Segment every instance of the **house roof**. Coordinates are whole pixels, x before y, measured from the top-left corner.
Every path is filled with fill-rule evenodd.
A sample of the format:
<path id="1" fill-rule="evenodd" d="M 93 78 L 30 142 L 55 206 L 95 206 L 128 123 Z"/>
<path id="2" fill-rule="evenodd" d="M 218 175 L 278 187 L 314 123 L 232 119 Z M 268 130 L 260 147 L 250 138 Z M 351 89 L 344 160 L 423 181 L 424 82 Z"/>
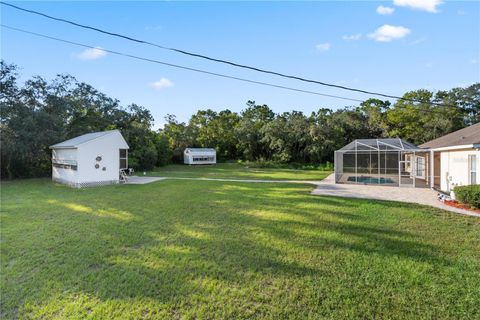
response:
<path id="1" fill-rule="evenodd" d="M 433 149 L 449 147 L 467 145 L 480 144 L 480 123 L 478 123 L 465 128 L 464 128 L 443 136 L 439 138 L 432 140 L 420 145 L 420 147 Z"/>
<path id="2" fill-rule="evenodd" d="M 415 145 L 399 138 L 383 138 L 379 139 L 358 139 L 353 141 L 337 151 L 343 152 L 356 151 L 398 151 L 419 150 L 423 150 Z"/>
<path id="3" fill-rule="evenodd" d="M 120 130 L 111 130 L 109 131 L 95 132 L 82 135 L 50 146 L 51 149 L 62 148 L 76 148 L 80 145 L 91 141 L 110 134 L 117 133 L 121 135 L 119 131 Z"/>

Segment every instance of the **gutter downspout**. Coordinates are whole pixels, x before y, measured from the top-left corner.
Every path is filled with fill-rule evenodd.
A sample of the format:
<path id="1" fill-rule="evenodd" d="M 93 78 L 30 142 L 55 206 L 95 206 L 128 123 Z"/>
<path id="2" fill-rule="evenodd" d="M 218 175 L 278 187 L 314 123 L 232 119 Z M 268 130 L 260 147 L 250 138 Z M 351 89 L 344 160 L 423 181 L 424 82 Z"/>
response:
<path id="1" fill-rule="evenodd" d="M 434 187 L 434 151 L 432 150 L 430 150 L 430 188 L 433 189 Z"/>

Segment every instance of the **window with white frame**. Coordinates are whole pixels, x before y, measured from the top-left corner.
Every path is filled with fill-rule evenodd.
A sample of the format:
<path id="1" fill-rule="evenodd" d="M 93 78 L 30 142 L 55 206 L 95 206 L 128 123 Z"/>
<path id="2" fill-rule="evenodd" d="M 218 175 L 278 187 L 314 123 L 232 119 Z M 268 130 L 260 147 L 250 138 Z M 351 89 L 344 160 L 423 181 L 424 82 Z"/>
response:
<path id="1" fill-rule="evenodd" d="M 472 185 L 477 184 L 477 156 L 475 155 L 468 155 L 468 160 L 469 180 L 469 184 Z"/>
<path id="2" fill-rule="evenodd" d="M 120 169 L 127 169 L 128 167 L 128 150 L 126 149 L 120 149 L 119 152 L 120 165 Z"/>

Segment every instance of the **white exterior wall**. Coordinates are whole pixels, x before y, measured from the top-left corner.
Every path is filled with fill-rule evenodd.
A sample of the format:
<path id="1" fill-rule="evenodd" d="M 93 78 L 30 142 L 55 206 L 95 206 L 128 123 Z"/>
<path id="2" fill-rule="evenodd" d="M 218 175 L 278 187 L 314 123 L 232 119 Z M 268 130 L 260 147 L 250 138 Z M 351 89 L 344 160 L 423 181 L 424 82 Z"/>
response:
<path id="1" fill-rule="evenodd" d="M 442 151 L 440 155 L 440 177 L 441 185 L 440 187 L 442 191 L 449 192 L 453 189 L 452 184 L 459 185 L 469 185 L 469 174 L 468 155 L 476 155 L 477 164 L 477 184 L 480 180 L 480 175 L 478 171 L 480 170 L 480 151 L 473 149 L 466 150 Z"/>
<path id="2" fill-rule="evenodd" d="M 120 167 L 119 152 L 121 148 L 118 140 L 118 136 L 111 134 L 102 137 L 87 143 L 83 144 L 78 147 L 78 160 L 79 183 L 100 182 L 104 182 L 119 183 L 119 171 Z M 101 156 L 102 160 L 98 162 L 96 160 L 97 156 Z M 99 164 L 99 169 L 95 168 L 95 164 Z M 105 166 L 105 172 L 103 169 Z"/>
<path id="3" fill-rule="evenodd" d="M 76 184 L 78 181 L 78 171 L 70 169 L 59 168 L 52 165 L 52 180 L 72 184 Z M 77 149 L 73 148 L 68 149 L 52 149 L 52 161 L 56 160 L 57 162 L 61 162 L 66 160 L 66 162 L 77 161 Z"/>
<path id="4" fill-rule="evenodd" d="M 184 151 L 184 164 L 191 164 L 192 162 L 192 158 L 188 153 L 187 155 Z"/>

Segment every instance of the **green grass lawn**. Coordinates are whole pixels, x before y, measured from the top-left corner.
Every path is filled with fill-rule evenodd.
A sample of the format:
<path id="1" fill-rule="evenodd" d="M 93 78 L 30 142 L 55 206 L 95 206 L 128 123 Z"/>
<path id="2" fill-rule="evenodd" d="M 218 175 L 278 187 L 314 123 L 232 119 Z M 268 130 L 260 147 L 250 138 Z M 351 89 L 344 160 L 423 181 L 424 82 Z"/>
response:
<path id="1" fill-rule="evenodd" d="M 65 319 L 70 318 L 110 319 L 213 319 L 259 318 L 282 319 L 353 319 L 443 319 L 480 318 L 480 219 L 456 215 L 432 208 L 399 203 L 312 196 L 310 186 L 278 183 L 264 184 L 177 180 L 165 180 L 146 185 L 121 185 L 77 190 L 54 184 L 46 179 L 2 183 L 1 195 L 1 318 Z"/>
<path id="2" fill-rule="evenodd" d="M 261 168 L 252 168 L 245 164 L 231 163 L 222 163 L 214 165 L 195 166 L 181 165 L 171 165 L 159 168 L 147 174 L 151 176 L 174 177 L 212 178 L 217 178 L 246 179 L 250 180 L 254 179 L 259 180 L 263 179 L 270 180 L 321 180 L 330 174 L 330 171 L 310 170 L 281 169 Z"/>

